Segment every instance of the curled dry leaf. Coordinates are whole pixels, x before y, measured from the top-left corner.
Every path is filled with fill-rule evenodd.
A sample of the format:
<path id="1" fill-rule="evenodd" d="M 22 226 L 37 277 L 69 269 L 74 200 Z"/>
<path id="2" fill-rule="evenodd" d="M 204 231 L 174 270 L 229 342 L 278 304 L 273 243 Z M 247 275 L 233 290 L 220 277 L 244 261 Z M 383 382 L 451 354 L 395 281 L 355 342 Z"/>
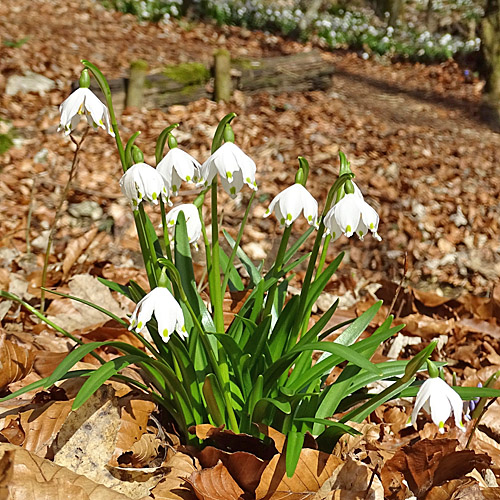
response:
<path id="1" fill-rule="evenodd" d="M 145 434 L 149 418 L 155 407 L 155 404 L 143 397 L 134 393 L 119 399 L 121 424 L 118 433 L 115 449 L 109 463 L 112 466 L 124 465 L 129 466 L 133 463 L 138 467 L 143 467 L 148 464 L 138 457 L 142 456 L 145 459 L 143 446 L 148 443 L 141 444 L 141 449 L 135 451 L 136 457 L 132 459 L 132 455 L 134 455 L 133 447 L 141 441 L 141 437 Z M 120 459 L 125 453 L 132 461 L 125 461 Z M 148 444 L 153 445 L 152 440 Z"/>
<path id="2" fill-rule="evenodd" d="M 111 500 L 129 500 L 129 498 L 89 479 L 53 463 L 17 446 L 3 442 L 0 446 L 0 493 L 7 492 L 9 500 L 39 500 L 43 499 L 60 500 Z"/>
<path id="3" fill-rule="evenodd" d="M 192 486 L 199 500 L 240 500 L 243 496 L 243 491 L 232 477 L 221 461 L 215 467 L 193 472 L 191 476 L 188 480 Z"/>
<path id="4" fill-rule="evenodd" d="M 22 346 L 8 339 L 5 334 L 0 334 L 0 390 L 5 388 L 11 383 L 22 379 L 31 371 L 35 357 L 35 351 L 25 345 Z"/>
<path id="5" fill-rule="evenodd" d="M 88 231 L 84 234 L 78 238 L 71 240 L 68 244 L 65 251 L 63 263 L 63 273 L 65 279 L 68 276 L 69 272 L 74 264 L 83 253 L 89 246 L 92 242 L 96 236 L 98 232 L 98 228 L 96 227 Z"/>
<path id="6" fill-rule="evenodd" d="M 166 462 L 162 465 L 166 472 L 165 472 L 161 480 L 150 492 L 155 500 L 197 500 L 197 497 L 191 488 L 191 486 L 186 480 L 198 469 L 199 465 L 196 460 L 190 456 L 183 453 L 177 452 Z"/>

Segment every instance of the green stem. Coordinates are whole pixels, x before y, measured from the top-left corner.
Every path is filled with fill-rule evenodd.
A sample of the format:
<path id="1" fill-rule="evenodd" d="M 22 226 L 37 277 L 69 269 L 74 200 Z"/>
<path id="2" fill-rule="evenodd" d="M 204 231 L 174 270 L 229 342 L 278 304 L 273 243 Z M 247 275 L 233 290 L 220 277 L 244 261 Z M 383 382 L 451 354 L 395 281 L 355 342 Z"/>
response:
<path id="1" fill-rule="evenodd" d="M 165 205 L 163 200 L 160 196 L 160 203 L 161 215 L 163 231 L 164 241 L 166 254 L 168 259 L 173 262 L 172 254 L 170 245 L 170 241 L 168 232 L 168 228 L 166 218 Z"/>
<path id="2" fill-rule="evenodd" d="M 324 240 L 322 251 L 318 265 L 315 277 L 318 277 L 321 273 L 323 269 L 326 260 L 328 248 L 329 244 L 331 240 L 331 234 L 327 234 Z"/>
<path id="3" fill-rule="evenodd" d="M 213 370 L 216 377 L 222 390 L 228 415 L 230 428 L 235 432 L 239 432 L 238 425 L 232 402 L 231 394 L 230 390 L 226 390 L 228 387 L 228 383 L 226 383 L 221 369 L 222 367 L 215 357 L 212 347 L 200 322 L 186 297 L 183 297 L 183 301 L 187 308 L 192 318 L 194 325 L 197 329 Z"/>
<path id="4" fill-rule="evenodd" d="M 138 237 L 143 258 L 151 290 L 156 287 L 156 278 L 154 275 L 153 265 L 151 260 L 151 256 L 148 248 L 148 244 L 146 234 L 145 227 L 142 222 L 141 217 L 139 210 L 134 210 L 133 213 Z"/>
<path id="5" fill-rule="evenodd" d="M 273 275 L 277 276 L 281 270 L 288 243 L 291 233 L 292 229 L 292 225 L 285 227 L 275 261 L 274 267 L 274 271 Z M 261 317 L 264 318 L 271 313 L 272 307 L 274 300 L 275 294 L 279 283 L 275 282 L 269 290 L 264 311 Z"/>
<path id="6" fill-rule="evenodd" d="M 224 294 L 229 281 L 229 277 L 230 271 L 232 266 L 243 235 L 244 230 L 250 210 L 252 204 L 254 200 L 256 192 L 253 191 L 247 206 L 245 213 L 243 217 L 237 237 L 231 253 L 224 273 L 224 277 L 222 287 L 221 289 L 223 294 Z"/>
<path id="7" fill-rule="evenodd" d="M 220 277 L 219 241 L 219 235 L 217 207 L 217 176 L 215 176 L 212 182 L 211 189 L 212 244 L 211 247 L 211 268 L 212 278 L 210 284 L 210 295 L 216 331 L 220 333 L 224 333 L 224 327 L 223 308 Z"/>

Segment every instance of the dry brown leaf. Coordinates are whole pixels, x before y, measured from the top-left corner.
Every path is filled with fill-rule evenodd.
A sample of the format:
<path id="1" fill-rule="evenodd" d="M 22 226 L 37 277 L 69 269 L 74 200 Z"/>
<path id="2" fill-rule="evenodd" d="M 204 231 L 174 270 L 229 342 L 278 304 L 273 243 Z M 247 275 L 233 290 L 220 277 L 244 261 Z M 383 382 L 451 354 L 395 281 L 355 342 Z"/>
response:
<path id="1" fill-rule="evenodd" d="M 220 461 L 215 467 L 193 472 L 188 481 L 192 486 L 199 500 L 240 500 L 244 493 L 229 473 L 225 466 Z"/>
<path id="2" fill-rule="evenodd" d="M 51 445 L 67 418 L 71 410 L 72 401 L 57 401 L 50 402 L 38 408 L 31 409 L 20 414 L 20 422 L 23 430 L 26 436 L 22 446 L 28 451 L 35 453 L 40 456 L 45 457 L 48 449 Z"/>
<path id="3" fill-rule="evenodd" d="M 346 462 L 335 470 L 330 478 L 321 487 L 312 500 L 334 500 L 338 499 L 347 500 L 383 500 L 384 496 L 384 489 L 377 475 L 364 464 L 358 461 L 348 458 Z"/>
<path id="4" fill-rule="evenodd" d="M 318 491 L 327 479 L 331 477 L 333 471 L 343 463 L 342 459 L 332 455 L 308 448 L 304 448 L 301 452 L 298 464 L 294 474 L 290 479 L 286 474 L 285 454 L 279 454 L 275 455 L 265 469 L 262 474 L 261 480 L 256 490 L 256 496 L 257 500 L 276 500 L 282 498 L 286 498 L 290 500 L 303 500 L 312 498 L 314 494 Z"/>
<path id="5" fill-rule="evenodd" d="M 0 447 L 0 492 L 7 490 L 9 500 L 125 500 L 129 498 L 87 478 L 55 464 L 15 445 L 2 443 Z"/>
<path id="6" fill-rule="evenodd" d="M 151 491 L 155 500 L 196 500 L 197 498 L 190 485 L 186 481 L 197 469 L 197 461 L 190 456 L 183 453 L 177 452 L 166 462 L 163 465 L 166 471 L 161 480 Z"/>
<path id="7" fill-rule="evenodd" d="M 146 432 L 149 418 L 155 407 L 155 404 L 145 398 L 134 393 L 124 397 L 119 400 L 121 411 L 121 424 L 118 433 L 115 449 L 109 463 L 111 466 L 128 465 L 128 462 L 123 462 L 119 460 L 121 455 L 132 451 L 133 446 L 138 443 Z M 140 467 L 144 465 L 136 465 Z"/>
<path id="8" fill-rule="evenodd" d="M 98 228 L 94 227 L 88 231 L 78 238 L 71 240 L 66 247 L 65 254 L 62 267 L 63 271 L 63 280 L 67 277 L 73 265 L 92 242 L 96 236 L 98 232 Z"/>
<path id="9" fill-rule="evenodd" d="M 432 292 L 428 292 L 421 290 L 415 288 L 409 287 L 409 289 L 416 299 L 420 302 L 425 306 L 432 308 L 437 307 L 448 302 L 453 299 L 449 297 L 445 297 Z"/>
<path id="10" fill-rule="evenodd" d="M 35 357 L 35 350 L 26 345 L 22 346 L 8 339 L 5 334 L 0 334 L 0 389 L 3 389 L 11 383 L 22 379 L 31 371 Z"/>

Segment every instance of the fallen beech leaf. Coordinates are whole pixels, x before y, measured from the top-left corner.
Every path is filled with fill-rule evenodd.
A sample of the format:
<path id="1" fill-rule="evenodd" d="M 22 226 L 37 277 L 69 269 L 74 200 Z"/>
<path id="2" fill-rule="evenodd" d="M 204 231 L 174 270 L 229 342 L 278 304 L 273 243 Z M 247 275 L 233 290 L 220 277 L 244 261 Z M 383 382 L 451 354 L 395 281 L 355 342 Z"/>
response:
<path id="1" fill-rule="evenodd" d="M 335 470 L 330 478 L 321 487 L 312 500 L 333 500 L 337 499 L 348 500 L 383 500 L 384 496 L 384 490 L 379 478 L 364 464 L 358 461 L 348 458 L 346 462 Z"/>
<path id="2" fill-rule="evenodd" d="M 138 396 L 135 392 L 124 397 L 119 400 L 121 411 L 121 424 L 117 436 L 116 447 L 108 464 L 115 467 L 119 465 L 129 465 L 129 462 L 120 462 L 119 458 L 124 454 L 132 451 L 133 446 L 139 442 L 147 430 L 147 426 L 149 418 L 155 407 L 154 403 L 142 396 Z M 136 461 L 138 467 L 145 466 Z M 141 450 L 138 455 L 142 454 Z"/>
<path id="3" fill-rule="evenodd" d="M 396 453 L 393 458 L 384 465 L 381 472 L 381 477 L 385 492 L 386 498 L 402 498 L 400 488 L 404 479 L 413 493 L 419 498 L 423 498 L 432 487 L 454 479 L 460 479 L 475 468 L 480 471 L 490 466 L 491 460 L 487 455 L 476 454 L 473 450 L 454 451 L 459 441 L 452 439 L 425 439 L 413 445 L 405 446 Z"/>
<path id="4" fill-rule="evenodd" d="M 214 467 L 217 463 L 222 462 L 230 474 L 241 487 L 248 492 L 253 492 L 259 484 L 262 472 L 269 462 L 261 459 L 250 453 L 242 451 L 238 451 L 230 453 L 220 450 L 211 446 L 208 446 L 202 450 L 198 456 L 201 464 L 205 468 Z"/>
<path id="5" fill-rule="evenodd" d="M 0 492 L 7 490 L 10 500 L 126 500 L 130 498 L 114 491 L 83 476 L 77 474 L 12 444 L 2 443 L 0 447 Z"/>
<path id="6" fill-rule="evenodd" d="M 197 469 L 196 464 L 196 460 L 190 456 L 179 452 L 177 452 L 166 462 L 162 466 L 167 471 L 162 477 L 161 481 L 151 490 L 151 494 L 155 500 L 197 500 L 197 496 L 195 495 L 186 479 L 190 477 Z"/>
<path id="7" fill-rule="evenodd" d="M 8 339 L 3 333 L 0 337 L 0 390 L 5 388 L 11 383 L 22 379 L 31 371 L 35 357 L 35 351 L 27 346 L 22 346 Z"/>
<path id="8" fill-rule="evenodd" d="M 441 296 L 431 292 L 428 292 L 411 287 L 408 288 L 413 294 L 417 300 L 423 304 L 424 306 L 432 308 L 437 307 L 450 301 L 453 298 Z"/>
<path id="9" fill-rule="evenodd" d="M 192 486 L 199 500 L 240 500 L 244 492 L 233 479 L 224 465 L 220 461 L 215 467 L 198 471 L 194 471 L 188 481 Z"/>
<path id="10" fill-rule="evenodd" d="M 96 236 L 98 232 L 98 228 L 94 227 L 88 231 L 78 238 L 71 240 L 66 247 L 62 266 L 64 279 L 67 277 L 73 265 L 92 242 Z"/>
<path id="11" fill-rule="evenodd" d="M 437 319 L 417 313 L 399 319 L 402 322 L 406 324 L 404 331 L 428 339 L 433 339 L 440 334 L 448 334 L 452 332 L 455 324 L 455 319 L 453 318 L 445 320 L 446 319 Z"/>
<path id="12" fill-rule="evenodd" d="M 286 498 L 289 500 L 303 500 L 312 498 L 314 493 L 318 491 L 324 483 L 332 474 L 335 469 L 344 463 L 339 457 L 308 448 L 303 448 L 300 455 L 298 464 L 294 474 L 290 479 L 286 474 L 285 454 L 279 454 L 275 455 L 263 471 L 260 483 L 256 489 L 256 498 L 264 500 Z"/>
<path id="13" fill-rule="evenodd" d="M 449 500 L 457 498 L 461 498 L 469 500 L 484 500 L 484 496 L 481 491 L 477 483 L 474 479 L 467 477 L 460 479 L 456 479 L 449 481 L 442 485 L 433 487 L 425 497 L 425 500 Z"/>

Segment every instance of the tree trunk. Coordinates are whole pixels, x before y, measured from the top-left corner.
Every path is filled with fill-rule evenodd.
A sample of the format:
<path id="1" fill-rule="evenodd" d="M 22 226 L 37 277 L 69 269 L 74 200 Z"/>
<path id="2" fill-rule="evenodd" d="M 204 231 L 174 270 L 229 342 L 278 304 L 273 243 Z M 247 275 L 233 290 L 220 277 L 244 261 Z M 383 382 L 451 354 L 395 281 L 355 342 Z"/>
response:
<path id="1" fill-rule="evenodd" d="M 483 116 L 489 120 L 496 128 L 500 128 L 500 39 L 499 35 L 500 31 L 500 0 L 488 0 L 485 9 L 485 14 L 481 23 L 481 51 L 482 57 L 484 78 L 486 83 L 482 109 Z"/>
<path id="2" fill-rule="evenodd" d="M 375 0 L 375 10 L 378 16 L 385 19 L 386 13 L 390 13 L 387 19 L 388 26 L 395 26 L 397 21 L 402 13 L 404 5 L 404 0 Z"/>

